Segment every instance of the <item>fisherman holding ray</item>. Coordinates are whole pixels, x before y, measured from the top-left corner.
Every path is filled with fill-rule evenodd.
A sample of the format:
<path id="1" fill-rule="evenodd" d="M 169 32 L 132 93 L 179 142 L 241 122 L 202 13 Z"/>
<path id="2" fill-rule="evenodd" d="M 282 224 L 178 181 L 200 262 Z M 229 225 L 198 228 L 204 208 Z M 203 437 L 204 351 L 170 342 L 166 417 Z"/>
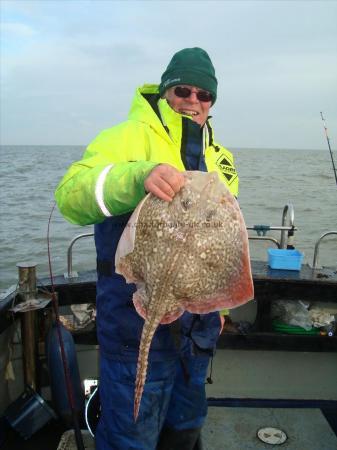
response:
<path id="1" fill-rule="evenodd" d="M 209 56 L 202 48 L 184 48 L 175 53 L 163 74 L 159 85 L 145 85 L 137 89 L 128 118 L 125 122 L 103 131 L 89 144 L 81 161 L 72 164 L 56 189 L 56 199 L 61 213 L 72 223 L 82 225 L 94 224 L 97 256 L 97 330 L 100 356 L 99 391 L 101 406 L 101 415 L 95 434 L 96 450 L 197 450 L 202 448 L 200 433 L 207 414 L 205 383 L 210 358 L 214 351 L 223 320 L 219 312 L 204 314 L 185 313 L 171 325 L 159 325 L 151 342 L 148 371 L 137 421 L 134 417 L 134 390 L 139 346 L 144 320 L 137 312 L 131 300 L 136 289 L 134 284 L 127 284 L 124 277 L 116 273 L 115 256 L 118 243 L 131 214 L 148 192 L 169 203 L 185 184 L 185 178 L 182 173 L 187 170 L 215 171 L 235 197 L 238 193 L 238 179 L 231 153 L 215 141 L 209 118 L 209 112 L 217 97 L 217 81 L 214 68 Z"/>

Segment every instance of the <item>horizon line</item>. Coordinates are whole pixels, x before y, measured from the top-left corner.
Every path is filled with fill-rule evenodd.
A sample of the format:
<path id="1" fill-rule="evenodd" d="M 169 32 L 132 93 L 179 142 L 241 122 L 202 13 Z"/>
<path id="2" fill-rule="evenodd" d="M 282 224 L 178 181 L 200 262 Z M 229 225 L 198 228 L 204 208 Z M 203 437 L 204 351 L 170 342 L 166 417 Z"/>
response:
<path id="1" fill-rule="evenodd" d="M 249 150 L 281 150 L 279 149 L 286 150 L 296 150 L 323 151 L 328 150 L 325 148 L 315 148 L 281 147 L 282 146 L 274 147 L 270 147 L 266 146 L 262 147 L 254 147 L 225 145 L 225 148 L 238 150 L 242 149 Z M 0 144 L 0 147 L 10 146 L 15 147 L 26 146 L 45 147 L 49 146 L 50 147 L 62 147 L 69 146 L 82 147 L 86 148 L 89 144 L 11 144 L 5 143 L 7 144 Z M 331 149 L 335 152 L 336 150 Z"/>

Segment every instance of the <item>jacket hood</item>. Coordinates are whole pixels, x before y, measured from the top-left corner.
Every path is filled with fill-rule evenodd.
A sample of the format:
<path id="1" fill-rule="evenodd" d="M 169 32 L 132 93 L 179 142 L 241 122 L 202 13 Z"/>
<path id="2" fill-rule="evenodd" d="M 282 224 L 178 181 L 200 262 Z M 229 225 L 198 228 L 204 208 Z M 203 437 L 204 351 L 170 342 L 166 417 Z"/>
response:
<path id="1" fill-rule="evenodd" d="M 159 85 L 151 84 L 146 84 L 138 88 L 137 88 L 132 102 L 128 117 L 129 120 L 135 120 L 141 122 L 146 123 L 158 131 L 163 129 L 163 127 L 159 117 L 154 110 L 152 105 L 157 103 L 160 98 L 159 91 Z"/>

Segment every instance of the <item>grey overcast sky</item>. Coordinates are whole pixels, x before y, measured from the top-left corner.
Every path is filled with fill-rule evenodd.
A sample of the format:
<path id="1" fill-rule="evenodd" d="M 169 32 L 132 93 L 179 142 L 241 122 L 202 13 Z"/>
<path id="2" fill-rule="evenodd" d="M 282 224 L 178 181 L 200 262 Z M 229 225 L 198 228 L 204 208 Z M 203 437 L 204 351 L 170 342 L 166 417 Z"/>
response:
<path id="1" fill-rule="evenodd" d="M 216 137 L 223 145 L 233 147 L 327 149 L 320 112 L 324 112 L 333 149 L 337 147 L 337 1 L 143 1 L 77 0 L 1 1 L 1 144 L 88 144 L 100 130 L 112 126 L 125 119 L 136 87 L 145 83 L 157 83 L 173 54 L 184 47 L 200 46 L 209 53 L 214 63 L 219 84 L 217 102 L 212 111 Z"/>

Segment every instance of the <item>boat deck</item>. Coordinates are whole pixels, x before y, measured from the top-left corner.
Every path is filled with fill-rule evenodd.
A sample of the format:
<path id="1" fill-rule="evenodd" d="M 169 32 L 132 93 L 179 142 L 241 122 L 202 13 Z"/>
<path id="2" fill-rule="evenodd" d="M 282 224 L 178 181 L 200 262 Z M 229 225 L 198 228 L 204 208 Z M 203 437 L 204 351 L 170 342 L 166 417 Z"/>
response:
<path id="1" fill-rule="evenodd" d="M 209 406 L 207 422 L 203 430 L 203 442 L 204 450 L 259 450 L 273 448 L 277 446 L 264 443 L 257 438 L 257 431 L 263 427 L 274 427 L 286 433 L 287 439 L 282 445 L 282 449 L 295 450 L 337 450 L 337 437 L 319 408 L 262 408 L 240 407 L 229 407 Z M 25 441 L 12 433 L 4 447 L 0 447 L 4 450 L 76 450 L 76 446 L 74 436 L 71 430 L 66 431 L 59 422 L 53 421 L 37 433 L 30 440 Z M 86 450 L 95 450 L 94 442 L 88 431 L 83 431 L 83 440 Z"/>
<path id="2" fill-rule="evenodd" d="M 273 427 L 284 431 L 288 438 L 282 445 L 282 449 L 297 450 L 332 450 L 337 449 L 337 438 L 327 421 L 319 409 L 275 408 L 248 408 L 210 407 L 206 425 L 203 434 L 204 450 L 257 450 L 273 448 L 278 446 L 261 442 L 257 436 L 257 431 L 263 427 Z"/>

